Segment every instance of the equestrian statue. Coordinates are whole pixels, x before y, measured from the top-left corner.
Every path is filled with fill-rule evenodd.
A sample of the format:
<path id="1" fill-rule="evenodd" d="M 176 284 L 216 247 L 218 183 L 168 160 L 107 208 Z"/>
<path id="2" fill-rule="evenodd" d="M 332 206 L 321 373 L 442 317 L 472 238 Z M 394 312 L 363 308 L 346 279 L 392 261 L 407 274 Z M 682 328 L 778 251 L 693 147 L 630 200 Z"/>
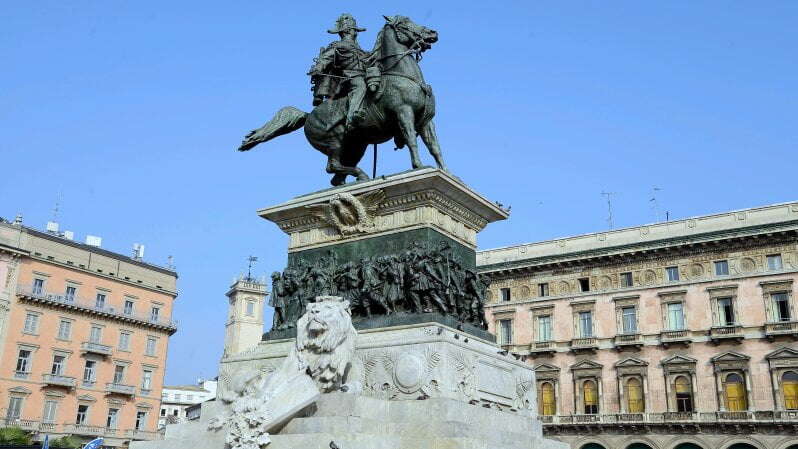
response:
<path id="1" fill-rule="evenodd" d="M 246 135 L 238 151 L 247 151 L 259 144 L 302 128 L 310 144 L 328 157 L 326 171 L 333 175 L 331 182 L 335 186 L 345 184 L 347 176 L 354 176 L 358 181 L 370 179 L 358 165 L 369 144 L 378 144 L 393 139 L 397 148 L 408 146 L 413 169 L 423 166 L 418 151 L 417 139 L 419 135 L 441 169 L 446 170 L 432 119 L 435 114 L 435 102 L 431 87 L 424 80 L 419 64 L 422 53 L 439 39 L 436 31 L 416 24 L 404 16 L 385 16 L 386 23 L 377 36 L 373 50 L 368 52 L 359 47 L 357 40 L 358 33 L 367 30 L 358 27 L 354 18 L 348 14 L 342 14 L 328 33 L 336 34 L 341 38 L 321 50 L 310 71 L 314 109 L 309 114 L 291 106 L 281 108 L 270 121 Z"/>

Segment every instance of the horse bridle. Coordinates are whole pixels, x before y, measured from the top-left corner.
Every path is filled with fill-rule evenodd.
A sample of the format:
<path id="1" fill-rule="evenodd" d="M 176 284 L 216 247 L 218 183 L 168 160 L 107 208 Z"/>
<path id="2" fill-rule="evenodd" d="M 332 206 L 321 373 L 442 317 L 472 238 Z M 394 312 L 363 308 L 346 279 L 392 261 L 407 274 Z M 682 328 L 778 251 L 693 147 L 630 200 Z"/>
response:
<path id="1" fill-rule="evenodd" d="M 385 56 L 378 59 L 380 61 L 396 56 L 400 56 L 392 66 L 384 70 L 386 71 L 395 66 L 407 55 L 413 54 L 417 62 L 421 61 L 424 49 L 423 46 L 425 44 L 424 37 L 419 33 L 413 30 L 408 27 L 399 25 L 399 24 L 390 23 L 388 24 L 395 32 L 402 31 L 412 36 L 413 42 L 406 51 Z"/>

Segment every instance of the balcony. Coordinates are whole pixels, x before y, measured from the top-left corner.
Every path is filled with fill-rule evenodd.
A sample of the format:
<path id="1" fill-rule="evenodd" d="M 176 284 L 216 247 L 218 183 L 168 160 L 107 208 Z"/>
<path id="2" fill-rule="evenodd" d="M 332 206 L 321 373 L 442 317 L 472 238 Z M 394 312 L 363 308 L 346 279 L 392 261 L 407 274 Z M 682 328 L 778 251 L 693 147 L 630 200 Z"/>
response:
<path id="1" fill-rule="evenodd" d="M 47 385 L 56 386 L 61 386 L 69 388 L 75 388 L 76 384 L 76 379 L 73 377 L 54 374 L 43 374 L 43 383 Z"/>
<path id="2" fill-rule="evenodd" d="M 126 322 L 163 330 L 173 334 L 177 328 L 177 322 L 149 315 L 128 313 L 121 309 L 117 309 L 111 306 L 97 304 L 95 298 L 84 298 L 77 296 L 68 296 L 61 294 L 54 294 L 41 289 L 34 289 L 30 286 L 18 286 L 17 295 L 21 300 L 50 305 L 67 309 L 118 320 Z"/>
<path id="3" fill-rule="evenodd" d="M 779 322 L 764 323 L 764 331 L 767 338 L 772 341 L 775 337 L 788 335 L 786 336 L 798 337 L 798 321 L 783 321 Z"/>
<path id="4" fill-rule="evenodd" d="M 149 431 L 134 429 L 124 431 L 124 437 L 136 441 L 147 441 L 160 440 L 161 436 L 159 432 Z"/>
<path id="5" fill-rule="evenodd" d="M 660 344 L 667 348 L 671 344 L 680 344 L 689 345 L 692 341 L 689 331 L 685 330 L 667 330 L 660 333 Z"/>
<path id="6" fill-rule="evenodd" d="M 115 383 L 107 383 L 105 391 L 109 394 L 118 394 L 130 396 L 134 396 L 136 389 L 134 386 Z"/>
<path id="7" fill-rule="evenodd" d="M 540 356 L 551 355 L 556 352 L 556 346 L 555 342 L 551 341 L 541 341 L 539 342 L 534 342 L 529 345 L 529 352 L 531 356 Z"/>
<path id="8" fill-rule="evenodd" d="M 32 432 L 39 430 L 39 422 L 34 420 L 23 419 L 15 418 L 7 418 L 5 419 L 0 419 L 0 427 L 17 427 L 25 431 Z"/>
<path id="9" fill-rule="evenodd" d="M 638 348 L 643 346 L 642 334 L 636 333 L 627 333 L 625 334 L 620 334 L 615 336 L 613 342 L 616 349 L 621 350 L 627 348 Z"/>
<path id="10" fill-rule="evenodd" d="M 571 427 L 600 425 L 627 425 L 640 424 L 672 426 L 674 422 L 682 424 L 707 425 L 727 424 L 733 426 L 743 423 L 749 423 L 755 426 L 771 425 L 778 428 L 786 424 L 793 425 L 798 425 L 798 411 L 741 411 L 737 412 L 721 411 L 713 412 L 681 412 L 647 413 L 596 414 L 586 415 L 571 415 L 539 416 L 538 418 L 548 430 L 561 425 Z"/>
<path id="11" fill-rule="evenodd" d="M 570 341 L 570 346 L 572 351 L 595 351 L 598 347 L 598 343 L 596 337 L 587 337 L 585 338 L 576 338 Z"/>
<path id="12" fill-rule="evenodd" d="M 91 342 L 83 342 L 81 345 L 81 353 L 92 353 L 101 355 L 105 356 L 109 356 L 112 354 L 112 350 L 111 346 L 105 345 L 99 343 Z"/>
<path id="13" fill-rule="evenodd" d="M 716 343 L 718 343 L 724 340 L 730 340 L 741 341 L 743 338 L 743 328 L 739 325 L 725 325 L 723 326 L 714 326 L 710 328 L 709 335 L 710 340 Z"/>
<path id="14" fill-rule="evenodd" d="M 65 424 L 64 429 L 65 433 L 73 434 L 75 435 L 86 436 L 94 438 L 106 435 L 106 428 L 102 426 L 95 426 L 83 424 Z"/>

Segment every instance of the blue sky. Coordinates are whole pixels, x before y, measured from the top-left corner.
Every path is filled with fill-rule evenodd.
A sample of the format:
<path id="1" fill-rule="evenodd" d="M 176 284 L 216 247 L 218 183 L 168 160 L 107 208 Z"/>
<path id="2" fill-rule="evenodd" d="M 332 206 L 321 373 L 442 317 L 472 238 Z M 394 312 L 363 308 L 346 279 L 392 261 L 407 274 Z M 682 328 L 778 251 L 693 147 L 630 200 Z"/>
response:
<path id="1" fill-rule="evenodd" d="M 105 248 L 128 254 L 134 241 L 146 244 L 146 260 L 162 264 L 172 254 L 181 277 L 175 316 L 182 325 L 171 341 L 166 382 L 189 383 L 199 376 L 213 376 L 221 353 L 226 309 L 225 292 L 251 253 L 259 257 L 258 275 L 284 267 L 287 239 L 274 225 L 257 217 L 255 210 L 328 185 L 323 156 L 308 146 L 301 131 L 242 155 L 234 151 L 247 130 L 262 125 L 280 106 L 293 105 L 308 111 L 311 99 L 306 73 L 319 49 L 333 37 L 326 33 L 340 12 L 350 11 L 368 31 L 359 36 L 363 48 L 370 48 L 386 14 L 402 14 L 439 31 L 440 41 L 426 53 L 421 65 L 438 101 L 436 124 L 446 160 L 453 172 L 490 199 L 514 206 L 511 220 L 493 225 L 479 236 L 480 247 L 487 248 L 607 229 L 607 207 L 601 191 L 618 192 L 613 201 L 615 227 L 630 226 L 657 220 L 650 198 L 655 186 L 661 213 L 677 218 L 797 199 L 798 118 L 798 2 L 667 1 L 491 2 L 370 1 L 348 2 L 142 2 L 2 2 L 0 85 L 0 217 L 23 213 L 27 225 L 43 227 L 61 193 L 60 223 L 83 239 L 87 233 L 103 236 Z M 409 155 L 380 147 L 380 175 L 409 168 Z"/>

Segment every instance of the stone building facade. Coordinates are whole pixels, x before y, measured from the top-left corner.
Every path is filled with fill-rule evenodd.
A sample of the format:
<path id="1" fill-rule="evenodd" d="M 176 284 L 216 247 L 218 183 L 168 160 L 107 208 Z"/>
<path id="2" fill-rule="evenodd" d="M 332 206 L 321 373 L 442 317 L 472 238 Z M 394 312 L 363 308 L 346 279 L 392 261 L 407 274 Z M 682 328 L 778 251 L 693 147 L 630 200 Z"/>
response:
<path id="1" fill-rule="evenodd" d="M 194 385 L 164 386 L 162 392 L 162 399 L 158 423 L 158 427 L 161 428 L 169 424 L 176 424 L 192 419 L 190 412 L 193 406 L 216 398 L 217 380 L 205 380 L 201 379 Z"/>
<path id="2" fill-rule="evenodd" d="M 487 320 L 505 348 L 536 367 L 539 415 L 548 436 L 571 444 L 574 449 L 731 449 L 798 449 L 798 258 L 798 203 L 788 203 L 497 249 L 480 251 L 477 260 L 480 271 L 491 277 Z"/>
<path id="3" fill-rule="evenodd" d="M 172 318 L 177 275 L 174 271 L 105 250 L 96 245 L 78 243 L 57 232 L 41 232 L 16 222 L 0 221 L 0 373 L 0 427 L 17 426 L 32 433 L 36 441 L 71 434 L 87 441 L 102 435 L 106 446 L 125 446 L 132 440 L 157 439 L 157 424 L 169 337 L 177 330 Z"/>

